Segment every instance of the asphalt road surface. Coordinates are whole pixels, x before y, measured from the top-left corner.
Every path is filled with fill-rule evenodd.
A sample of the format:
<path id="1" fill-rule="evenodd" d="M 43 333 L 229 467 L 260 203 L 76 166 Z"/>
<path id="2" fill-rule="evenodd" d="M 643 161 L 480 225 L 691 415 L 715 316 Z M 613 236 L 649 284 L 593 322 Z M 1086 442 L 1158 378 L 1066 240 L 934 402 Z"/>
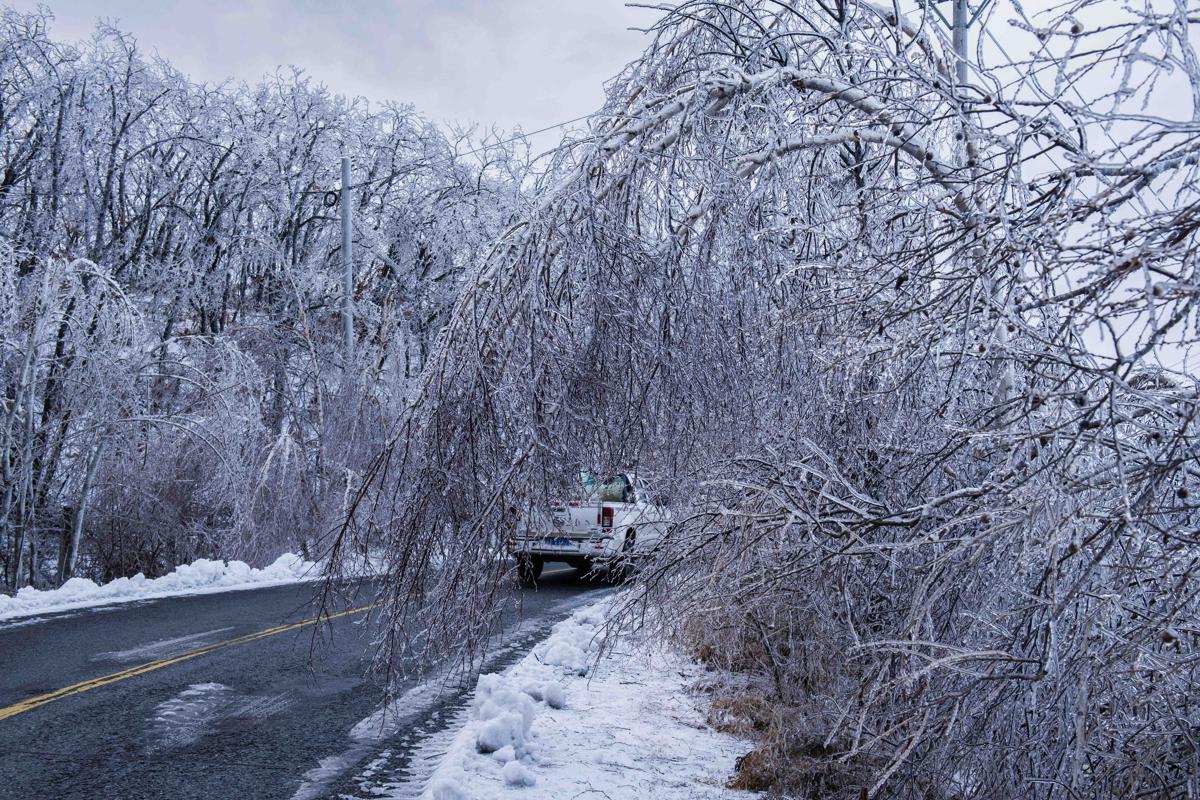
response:
<path id="1" fill-rule="evenodd" d="M 157 600 L 58 614 L 32 622 L 0 622 L 0 798 L 19 800 L 47 799 L 232 798 L 239 800 L 401 796 L 423 766 L 414 762 L 422 744 L 451 724 L 467 702 L 467 688 L 442 682 L 410 685 L 378 723 L 383 690 L 367 676 L 372 626 L 360 609 L 373 601 L 368 586 L 333 610 L 344 613 L 321 626 L 313 625 L 315 583 Z M 515 660 L 577 606 L 596 598 L 603 585 L 579 579 L 571 569 L 547 569 L 537 589 L 524 592 L 521 618 L 484 668 L 497 669 Z"/>

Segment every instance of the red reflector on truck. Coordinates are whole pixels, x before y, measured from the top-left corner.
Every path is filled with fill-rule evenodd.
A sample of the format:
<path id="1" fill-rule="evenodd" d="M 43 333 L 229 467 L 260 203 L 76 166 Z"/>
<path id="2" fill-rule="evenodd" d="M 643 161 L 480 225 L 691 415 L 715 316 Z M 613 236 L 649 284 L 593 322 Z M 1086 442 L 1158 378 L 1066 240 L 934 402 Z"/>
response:
<path id="1" fill-rule="evenodd" d="M 604 529 L 611 529 L 613 526 L 613 507 L 601 506 L 598 515 L 598 524 Z"/>

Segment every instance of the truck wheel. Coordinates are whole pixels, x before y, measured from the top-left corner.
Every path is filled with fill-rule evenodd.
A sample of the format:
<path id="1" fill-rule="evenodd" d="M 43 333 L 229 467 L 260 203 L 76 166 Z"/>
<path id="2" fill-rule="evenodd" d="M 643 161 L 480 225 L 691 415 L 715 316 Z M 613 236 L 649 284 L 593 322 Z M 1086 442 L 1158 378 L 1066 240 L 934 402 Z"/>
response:
<path id="1" fill-rule="evenodd" d="M 614 583 L 624 582 L 631 576 L 634 570 L 633 560 L 636 543 L 636 530 L 630 528 L 627 532 L 621 548 L 620 554 L 610 567 L 609 572 L 609 579 Z"/>
<path id="2" fill-rule="evenodd" d="M 544 565 L 544 560 L 539 556 L 517 555 L 517 569 L 519 582 L 523 585 L 529 586 L 535 584 L 542 572 Z"/>

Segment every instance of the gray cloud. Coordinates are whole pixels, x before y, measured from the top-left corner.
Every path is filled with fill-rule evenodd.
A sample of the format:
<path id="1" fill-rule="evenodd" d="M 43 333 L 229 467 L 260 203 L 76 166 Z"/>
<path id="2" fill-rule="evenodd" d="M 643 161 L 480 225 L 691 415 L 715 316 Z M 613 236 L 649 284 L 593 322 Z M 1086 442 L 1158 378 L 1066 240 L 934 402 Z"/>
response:
<path id="1" fill-rule="evenodd" d="M 50 30 L 57 39 L 76 40 L 89 35 L 98 17 L 114 20 L 119 28 L 132 32 L 146 52 L 157 52 L 194 79 L 216 82 L 229 78 L 252 81 L 280 65 L 297 65 L 338 93 L 367 96 L 371 101 L 394 100 L 410 102 L 435 122 L 472 122 L 533 130 L 591 112 L 603 101 L 602 83 L 642 51 L 647 38 L 628 27 L 649 25 L 654 12 L 624 7 L 623 0 L 257 0 L 164 0 L 152 3 L 141 0 L 47 0 L 57 19 Z M 8 0 L 17 9 L 33 10 L 38 0 Z"/>

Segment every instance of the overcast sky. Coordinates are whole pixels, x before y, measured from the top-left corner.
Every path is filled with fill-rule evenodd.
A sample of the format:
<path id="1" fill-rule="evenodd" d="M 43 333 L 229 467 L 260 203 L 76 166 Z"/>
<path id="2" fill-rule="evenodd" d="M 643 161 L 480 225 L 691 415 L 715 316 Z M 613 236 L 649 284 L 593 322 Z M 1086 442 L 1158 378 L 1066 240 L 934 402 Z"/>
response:
<path id="1" fill-rule="evenodd" d="M 412 103 L 433 122 L 472 122 L 531 131 L 595 111 L 603 100 L 602 84 L 642 51 L 647 36 L 628 28 L 649 25 L 656 17 L 652 11 L 625 8 L 623 0 L 41 0 L 57 17 L 50 30 L 55 39 L 74 41 L 89 35 L 100 16 L 133 33 L 146 52 L 157 52 L 193 79 L 217 82 L 230 77 L 252 81 L 282 65 L 298 65 L 337 92 L 364 96 L 373 101 L 392 99 Z M 21 10 L 34 10 L 39 0 L 3 0 Z"/>

